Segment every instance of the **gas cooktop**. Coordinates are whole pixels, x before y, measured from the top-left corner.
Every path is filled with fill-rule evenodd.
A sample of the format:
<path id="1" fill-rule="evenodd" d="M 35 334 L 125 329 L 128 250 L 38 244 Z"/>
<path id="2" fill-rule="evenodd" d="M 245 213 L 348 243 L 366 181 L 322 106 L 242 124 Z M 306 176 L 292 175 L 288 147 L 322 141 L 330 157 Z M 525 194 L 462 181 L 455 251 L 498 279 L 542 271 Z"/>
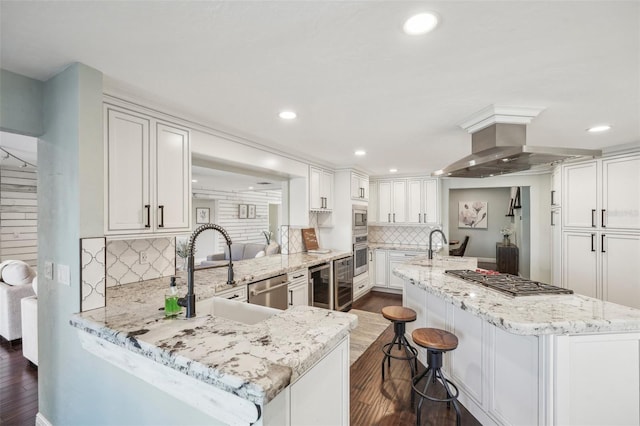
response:
<path id="1" fill-rule="evenodd" d="M 445 273 L 489 288 L 512 296 L 542 295 L 549 294 L 573 294 L 572 290 L 567 289 L 548 284 L 533 281 L 517 276 L 509 274 L 502 274 L 491 271 L 455 270 L 446 270 Z"/>

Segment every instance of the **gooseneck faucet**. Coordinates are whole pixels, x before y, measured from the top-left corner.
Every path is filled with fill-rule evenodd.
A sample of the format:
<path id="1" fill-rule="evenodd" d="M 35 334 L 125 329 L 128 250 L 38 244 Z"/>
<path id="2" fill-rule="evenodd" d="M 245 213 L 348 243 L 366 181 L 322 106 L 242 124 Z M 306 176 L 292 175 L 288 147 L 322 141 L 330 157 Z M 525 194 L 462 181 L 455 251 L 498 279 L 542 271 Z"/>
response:
<path id="1" fill-rule="evenodd" d="M 430 232 L 429 237 L 429 244 L 428 257 L 429 259 L 433 259 L 432 238 L 433 234 L 437 232 L 439 232 L 442 236 L 444 245 L 445 244 L 447 244 L 447 240 L 445 235 L 442 230 L 438 229 L 435 229 Z"/>
<path id="2" fill-rule="evenodd" d="M 200 226 L 194 231 L 190 237 L 187 253 L 188 257 L 187 270 L 187 278 L 188 288 L 186 296 L 178 300 L 178 305 L 186 307 L 186 318 L 191 318 L 196 316 L 196 303 L 194 289 L 194 262 L 195 242 L 197 237 L 205 230 L 212 229 L 221 233 L 225 239 L 229 253 L 228 276 L 227 284 L 234 284 L 234 276 L 231 252 L 231 247 L 232 241 L 225 229 L 218 225 L 209 223 Z"/>

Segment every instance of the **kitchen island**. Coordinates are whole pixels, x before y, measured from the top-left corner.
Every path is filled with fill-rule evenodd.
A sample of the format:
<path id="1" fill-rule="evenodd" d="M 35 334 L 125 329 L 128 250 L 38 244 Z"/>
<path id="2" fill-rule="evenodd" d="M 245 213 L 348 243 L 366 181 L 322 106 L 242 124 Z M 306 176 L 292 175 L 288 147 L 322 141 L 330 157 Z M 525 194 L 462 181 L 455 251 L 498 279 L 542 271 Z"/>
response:
<path id="1" fill-rule="evenodd" d="M 106 307 L 74 315 L 70 322 L 78 328 L 81 341 L 86 350 L 206 413 L 212 418 L 211 424 L 245 424 L 276 425 L 299 424 L 305 416 L 318 416 L 334 424 L 348 424 L 349 333 L 358 324 L 356 315 L 305 306 L 297 306 L 285 311 L 212 297 L 221 292 L 242 287 L 251 282 L 343 257 L 349 253 L 335 252 L 322 255 L 276 255 L 233 263 L 237 279 L 235 286 L 226 285 L 226 268 L 203 269 L 195 272 L 196 318 L 186 319 L 183 314 L 173 318 L 164 318 L 164 293 L 168 290 L 169 277 L 109 288 Z M 178 289 L 181 296 L 187 289 L 182 284 Z"/>
<path id="2" fill-rule="evenodd" d="M 429 261 L 426 256 L 416 258 L 394 269 L 393 273 L 404 280 L 403 304 L 417 311 L 417 321 L 407 324 L 407 334 L 417 327 L 433 327 L 448 330 L 459 338 L 459 348 L 445 355 L 445 372 L 459 386 L 461 403 L 484 425 L 587 425 L 640 424 L 640 310 L 635 309 L 579 295 L 547 295 L 512 297 L 470 282 L 445 274 L 445 270 L 476 269 L 475 259 L 439 257 Z M 420 360 L 425 363 L 425 351 L 420 351 Z"/>

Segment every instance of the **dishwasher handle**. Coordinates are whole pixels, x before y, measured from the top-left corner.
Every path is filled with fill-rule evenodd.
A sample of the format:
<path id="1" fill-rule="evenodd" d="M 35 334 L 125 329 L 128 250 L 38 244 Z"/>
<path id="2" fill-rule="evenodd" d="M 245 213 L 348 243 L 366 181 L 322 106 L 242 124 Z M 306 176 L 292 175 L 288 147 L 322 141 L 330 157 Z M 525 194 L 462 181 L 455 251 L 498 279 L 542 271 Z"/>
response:
<path id="1" fill-rule="evenodd" d="M 250 294 L 252 297 L 257 296 L 261 294 L 267 293 L 275 290 L 289 285 L 290 283 L 291 282 L 287 281 L 283 283 L 266 289 L 257 291 L 255 290 L 251 290 Z"/>

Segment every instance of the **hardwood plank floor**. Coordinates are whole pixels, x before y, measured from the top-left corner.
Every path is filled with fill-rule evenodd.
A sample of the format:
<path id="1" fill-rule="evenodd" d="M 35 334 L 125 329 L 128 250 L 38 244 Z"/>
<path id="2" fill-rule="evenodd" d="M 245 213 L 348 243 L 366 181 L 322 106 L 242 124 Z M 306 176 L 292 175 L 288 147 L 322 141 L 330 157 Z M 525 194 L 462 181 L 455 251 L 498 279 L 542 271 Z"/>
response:
<path id="1" fill-rule="evenodd" d="M 391 324 L 351 367 L 350 377 L 351 397 L 351 426 L 365 426 L 416 425 L 415 409 L 411 407 L 410 399 L 411 382 L 410 371 L 406 361 L 392 360 L 390 372 L 383 383 L 381 375 L 382 346 L 393 339 L 393 328 Z M 421 415 L 423 425 L 438 425 L 455 424 L 455 412 L 453 408 L 448 409 L 445 403 L 440 403 L 425 401 L 422 407 Z M 402 296 L 379 292 L 371 292 L 353 304 L 354 309 L 367 310 L 373 312 L 379 312 L 383 306 L 402 304 Z M 461 413 L 461 424 L 466 426 L 481 425 L 460 403 Z M 425 367 L 420 365 L 421 371 Z M 443 390 L 440 397 L 444 396 Z"/>
<path id="2" fill-rule="evenodd" d="M 0 337 L 0 424 L 4 426 L 33 426 L 38 409 L 38 388 L 37 379 L 38 375 L 37 368 L 30 363 L 22 354 L 22 344 L 20 340 L 9 342 Z"/>

